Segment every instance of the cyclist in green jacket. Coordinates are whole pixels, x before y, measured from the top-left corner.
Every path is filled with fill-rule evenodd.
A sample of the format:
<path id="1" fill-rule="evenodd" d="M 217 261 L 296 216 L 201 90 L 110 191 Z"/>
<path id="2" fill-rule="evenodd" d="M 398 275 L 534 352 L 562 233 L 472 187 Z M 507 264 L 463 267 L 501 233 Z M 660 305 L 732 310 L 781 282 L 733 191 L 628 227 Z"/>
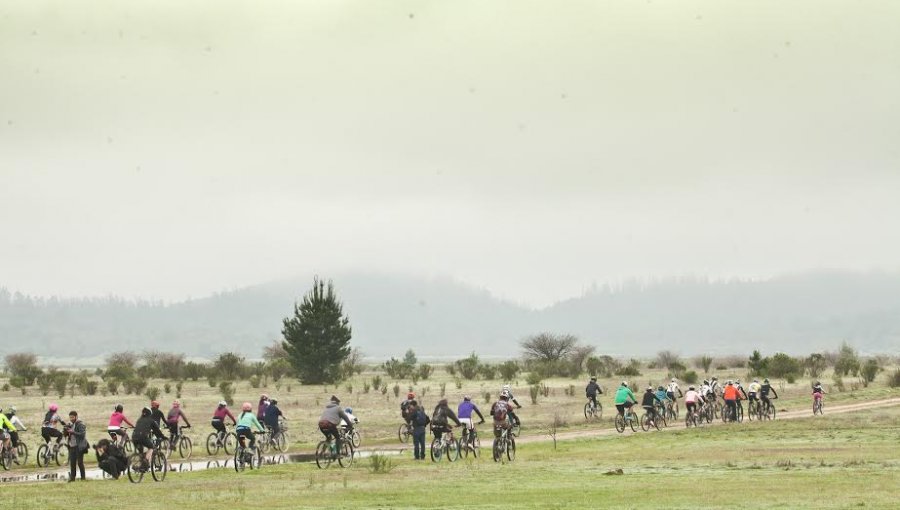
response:
<path id="1" fill-rule="evenodd" d="M 615 405 L 620 415 L 624 415 L 625 408 L 629 408 L 633 405 L 638 403 L 635 395 L 629 387 L 627 382 L 623 381 L 618 389 L 617 389 L 615 397 Z"/>

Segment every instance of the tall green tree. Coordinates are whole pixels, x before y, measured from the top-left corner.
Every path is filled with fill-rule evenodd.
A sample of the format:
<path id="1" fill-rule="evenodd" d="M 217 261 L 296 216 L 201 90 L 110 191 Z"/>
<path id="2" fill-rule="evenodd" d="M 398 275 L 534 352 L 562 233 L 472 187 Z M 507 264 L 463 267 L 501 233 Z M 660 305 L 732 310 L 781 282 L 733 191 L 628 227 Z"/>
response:
<path id="1" fill-rule="evenodd" d="M 349 345 L 352 333 L 348 318 L 343 314 L 342 303 L 338 300 L 331 280 L 327 284 L 315 277 L 312 290 L 304 296 L 302 302 L 294 304 L 294 316 L 283 319 L 283 345 L 289 356 L 290 361 L 302 383 L 307 384 L 333 383 L 341 378 L 341 365 L 350 355 L 351 349 Z"/>

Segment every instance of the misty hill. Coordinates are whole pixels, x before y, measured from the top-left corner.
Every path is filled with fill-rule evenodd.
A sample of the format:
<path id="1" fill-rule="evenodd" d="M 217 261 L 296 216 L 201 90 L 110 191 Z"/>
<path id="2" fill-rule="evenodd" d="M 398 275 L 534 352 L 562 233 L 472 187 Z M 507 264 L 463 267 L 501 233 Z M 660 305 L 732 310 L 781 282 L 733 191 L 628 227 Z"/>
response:
<path id="1" fill-rule="evenodd" d="M 472 351 L 485 355 L 518 355 L 517 341 L 527 334 L 544 330 L 574 333 L 604 353 L 627 356 L 649 355 L 666 348 L 688 355 L 742 353 L 758 347 L 767 352 L 803 353 L 834 348 L 846 338 L 863 352 L 897 353 L 900 348 L 900 276 L 891 274 L 866 274 L 833 272 L 784 277 L 758 282 L 708 282 L 681 280 L 607 288 L 536 311 L 496 299 L 487 292 L 448 280 L 429 280 L 390 275 L 352 274 L 334 279 L 353 328 L 355 344 L 369 356 L 401 355 L 410 346 L 421 356 L 463 356 Z M 231 349 L 256 358 L 263 347 L 280 336 L 281 319 L 292 312 L 293 302 L 308 290 L 312 279 L 294 279 L 255 286 L 175 304 L 123 300 L 114 298 L 61 300 L 32 298 L 0 290 L 0 353 L 29 350 L 48 357 L 96 357 L 111 351 L 156 349 L 204 357 Z"/>

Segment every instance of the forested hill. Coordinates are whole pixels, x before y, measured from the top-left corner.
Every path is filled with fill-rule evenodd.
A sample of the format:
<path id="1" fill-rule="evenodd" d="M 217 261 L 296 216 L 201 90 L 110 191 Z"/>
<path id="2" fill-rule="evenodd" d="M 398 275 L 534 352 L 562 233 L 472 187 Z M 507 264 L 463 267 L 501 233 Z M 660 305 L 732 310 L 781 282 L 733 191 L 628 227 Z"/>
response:
<path id="1" fill-rule="evenodd" d="M 536 311 L 496 299 L 487 292 L 447 280 L 428 280 L 397 276 L 358 274 L 337 277 L 334 283 L 353 325 L 354 343 L 369 356 L 395 356 L 412 347 L 421 356 L 463 356 L 472 351 L 485 355 L 518 355 L 517 341 L 531 332 L 546 331 L 574 333 L 603 352 L 615 355 L 649 355 L 666 348 L 687 355 L 702 353 L 743 353 L 756 348 L 797 353 L 836 348 L 841 340 L 848 340 L 864 353 L 900 353 L 900 276 L 893 274 L 856 274 L 835 272 L 786 277 L 760 282 L 713 283 L 692 281 L 672 281 L 601 290 Z M 292 312 L 293 302 L 310 287 L 311 278 L 265 284 L 171 305 L 116 299 L 37 299 L 0 290 L 0 354 L 28 350 L 47 357 L 97 357 L 106 352 L 126 349 L 175 351 L 201 357 L 232 350 L 257 358 L 264 346 L 280 336 L 281 320 Z"/>

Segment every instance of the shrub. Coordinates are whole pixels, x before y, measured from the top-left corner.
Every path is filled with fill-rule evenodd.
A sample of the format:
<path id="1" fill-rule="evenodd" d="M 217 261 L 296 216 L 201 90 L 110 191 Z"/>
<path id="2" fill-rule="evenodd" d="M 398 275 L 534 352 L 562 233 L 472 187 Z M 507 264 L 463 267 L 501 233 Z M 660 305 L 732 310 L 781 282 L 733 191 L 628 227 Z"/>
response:
<path id="1" fill-rule="evenodd" d="M 399 384 L 394 383 L 396 384 L 393 387 L 393 393 L 395 397 L 399 397 L 400 389 L 400 388 Z"/>
<path id="2" fill-rule="evenodd" d="M 615 375 L 620 376 L 629 376 L 631 377 L 636 376 L 640 376 L 641 374 L 639 367 L 632 364 L 620 367 L 615 371 Z"/>
<path id="3" fill-rule="evenodd" d="M 873 382 L 877 374 L 881 369 L 876 359 L 870 357 L 863 366 L 861 372 L 863 382 L 864 386 L 868 386 L 869 383 Z"/>
<path id="4" fill-rule="evenodd" d="M 118 395 L 119 382 L 114 379 L 110 379 L 105 381 L 107 390 L 109 394 L 114 395 Z"/>
<path id="5" fill-rule="evenodd" d="M 692 370 L 691 371 L 687 371 L 682 374 L 681 378 L 685 383 L 690 384 L 695 384 L 698 382 L 699 378 L 698 374 Z"/>
<path id="6" fill-rule="evenodd" d="M 91 396 L 96 395 L 99 388 L 99 385 L 98 381 L 88 380 L 84 386 L 83 391 L 86 395 Z M 24 388 L 23 391 L 24 393 Z"/>
<path id="7" fill-rule="evenodd" d="M 167 382 L 165 384 L 164 382 L 163 390 L 167 395 L 171 393 L 171 384 Z"/>
<path id="8" fill-rule="evenodd" d="M 349 395 L 353 393 L 353 387 L 352 383 L 348 383 L 345 387 L 345 389 Z"/>
<path id="9" fill-rule="evenodd" d="M 369 458 L 369 465 L 368 467 L 371 472 L 375 474 L 388 474 L 396 467 L 393 463 L 391 458 L 386 455 L 378 453 L 373 453 Z"/>
<path id="10" fill-rule="evenodd" d="M 363 393 L 367 394 L 369 393 L 371 388 L 371 384 L 367 381 L 363 381 Z"/>
<path id="11" fill-rule="evenodd" d="M 695 358 L 695 367 L 703 369 L 704 373 L 709 373 L 709 370 L 713 362 L 713 357 L 706 355 Z"/>
<path id="12" fill-rule="evenodd" d="M 259 388 L 261 379 L 258 375 L 252 375 L 248 380 L 249 383 L 251 388 Z"/>
<path id="13" fill-rule="evenodd" d="M 483 396 L 485 404 L 489 404 L 491 400 L 491 393 L 487 391 L 483 391 Z"/>
<path id="14" fill-rule="evenodd" d="M 527 384 L 531 385 L 535 385 L 540 383 L 543 379 L 541 375 L 537 372 L 529 372 L 525 378 Z"/>
<path id="15" fill-rule="evenodd" d="M 147 388 L 144 394 L 147 398 L 149 400 L 155 400 L 159 397 L 160 391 L 160 390 L 157 386 L 154 386 Z"/>
<path id="16" fill-rule="evenodd" d="M 498 371 L 496 365 L 483 364 L 479 366 L 478 372 L 481 378 L 485 380 L 495 380 Z"/>
<path id="17" fill-rule="evenodd" d="M 852 375 L 856 376 L 859 372 L 860 368 L 860 364 L 857 353 L 850 345 L 844 342 L 841 346 L 835 362 L 834 371 L 842 376 Z"/>
<path id="18" fill-rule="evenodd" d="M 538 397 L 540 393 L 540 386 L 536 384 L 532 384 L 534 385 L 529 386 L 529 392 L 531 399 L 531 403 L 536 406 L 538 402 Z"/>
<path id="19" fill-rule="evenodd" d="M 2 391 L 6 392 L 10 391 L 10 386 L 8 382 L 5 382 L 2 387 L 0 387 L 1 390 L 2 388 Z M 64 394 L 64 389 L 66 388 L 63 388 L 63 396 Z"/>
<path id="20" fill-rule="evenodd" d="M 387 362 L 383 363 L 382 368 L 388 376 L 394 379 L 406 379 L 411 375 L 415 367 L 414 366 L 392 357 Z"/>
<path id="21" fill-rule="evenodd" d="M 800 362 L 796 359 L 784 353 L 776 353 L 768 362 L 767 371 L 768 377 L 787 378 L 789 383 L 803 372 Z"/>
<path id="22" fill-rule="evenodd" d="M 434 369 L 432 365 L 423 363 L 418 366 L 416 372 L 419 379 L 423 380 L 427 380 L 433 373 Z"/>
<path id="23" fill-rule="evenodd" d="M 230 381 L 221 381 L 218 386 L 223 400 L 229 404 L 227 405 L 233 405 L 234 390 Z"/>
<path id="24" fill-rule="evenodd" d="M 208 384 L 210 388 L 214 388 L 218 386 L 218 381 L 214 375 L 210 374 L 207 378 Z"/>
<path id="25" fill-rule="evenodd" d="M 459 378 L 455 378 L 454 381 L 455 388 L 458 390 L 461 389 L 462 385 L 462 380 Z"/>
<path id="26" fill-rule="evenodd" d="M 479 357 L 473 352 L 468 357 L 455 362 L 456 368 L 461 376 L 466 379 L 473 380 L 477 378 L 479 366 Z"/>
<path id="27" fill-rule="evenodd" d="M 439 388 L 440 386 L 440 397 L 443 398 L 445 397 L 446 393 L 446 384 L 445 382 L 441 382 Z"/>
<path id="28" fill-rule="evenodd" d="M 380 375 L 376 375 L 376 376 L 372 378 L 372 386 L 374 390 L 378 391 L 383 386 L 382 382 L 383 383 L 382 379 Z"/>
<path id="29" fill-rule="evenodd" d="M 900 387 L 900 369 L 896 369 L 888 378 L 887 382 L 889 387 L 894 388 Z"/>
<path id="30" fill-rule="evenodd" d="M 514 379 L 518 373 L 520 369 L 519 365 L 516 361 L 509 360 L 502 363 L 497 366 L 497 370 L 498 370 L 502 379 L 506 381 L 510 381 Z"/>

